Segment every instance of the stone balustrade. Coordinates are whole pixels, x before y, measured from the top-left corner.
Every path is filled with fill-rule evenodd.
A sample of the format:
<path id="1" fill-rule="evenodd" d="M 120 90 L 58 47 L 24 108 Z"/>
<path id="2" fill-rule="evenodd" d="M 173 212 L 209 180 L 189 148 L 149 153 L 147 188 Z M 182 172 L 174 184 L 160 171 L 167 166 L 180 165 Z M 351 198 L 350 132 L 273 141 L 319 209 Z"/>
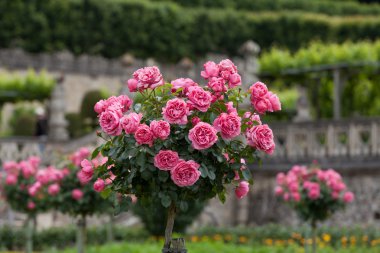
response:
<path id="1" fill-rule="evenodd" d="M 310 164 L 314 159 L 324 167 L 329 167 L 349 169 L 353 169 L 357 168 L 366 169 L 379 168 L 380 156 L 380 118 L 367 118 L 363 119 L 326 120 L 292 123 L 276 123 L 270 124 L 275 136 L 276 149 L 273 155 L 265 157 L 263 163 L 263 168 L 276 170 L 289 168 L 292 164 L 301 163 Z"/>

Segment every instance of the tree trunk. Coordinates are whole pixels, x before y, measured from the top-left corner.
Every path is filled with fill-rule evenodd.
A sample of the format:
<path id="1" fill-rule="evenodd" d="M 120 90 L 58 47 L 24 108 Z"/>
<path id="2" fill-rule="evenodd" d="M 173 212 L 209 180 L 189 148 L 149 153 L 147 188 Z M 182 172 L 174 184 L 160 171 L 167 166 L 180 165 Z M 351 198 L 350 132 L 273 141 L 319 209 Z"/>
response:
<path id="1" fill-rule="evenodd" d="M 168 214 L 166 227 L 165 232 L 165 240 L 164 249 L 169 249 L 171 244 L 172 234 L 173 229 L 174 225 L 175 218 L 176 212 L 176 208 L 174 203 L 172 203 L 169 208 L 168 210 Z"/>
<path id="2" fill-rule="evenodd" d="M 79 218 L 77 225 L 77 247 L 78 253 L 83 253 L 85 252 L 86 236 L 86 217 L 87 216 L 83 215 Z"/>
<path id="3" fill-rule="evenodd" d="M 316 242 L 316 221 L 313 220 L 311 223 L 311 227 L 312 229 L 311 233 L 312 239 L 312 253 L 316 253 L 316 245 L 317 247 Z"/>
<path id="4" fill-rule="evenodd" d="M 30 215 L 29 214 L 27 218 L 26 229 L 26 243 L 25 252 L 28 253 L 32 253 L 33 251 L 33 240 L 34 224 L 34 220 L 32 216 Z"/>

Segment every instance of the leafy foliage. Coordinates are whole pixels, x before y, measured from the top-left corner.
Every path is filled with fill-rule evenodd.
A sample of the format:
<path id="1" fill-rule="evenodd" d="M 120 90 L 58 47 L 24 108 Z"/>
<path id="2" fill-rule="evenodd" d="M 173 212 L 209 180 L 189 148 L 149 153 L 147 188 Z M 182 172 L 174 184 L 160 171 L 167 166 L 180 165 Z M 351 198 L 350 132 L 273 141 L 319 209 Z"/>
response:
<path id="1" fill-rule="evenodd" d="M 132 206 L 132 211 L 141 219 L 144 224 L 145 229 L 152 235 L 159 236 L 163 234 L 166 226 L 167 213 L 165 208 L 163 208 L 159 201 L 153 201 L 148 203 L 144 203 L 144 205 L 138 201 Z M 174 227 L 174 232 L 181 233 L 185 232 L 186 227 L 190 225 L 193 221 L 200 213 L 203 209 L 205 203 L 200 202 L 195 200 L 191 200 L 188 202 L 181 202 L 182 205 L 187 205 L 187 210 L 179 212 L 176 217 Z"/>
<path id="2" fill-rule="evenodd" d="M 32 52 L 40 52 L 64 50 L 68 50 L 77 55 L 85 53 L 92 54 L 98 54 L 111 58 L 118 57 L 127 52 L 143 58 L 153 57 L 162 61 L 177 61 L 184 57 L 199 58 L 210 52 L 220 52 L 235 56 L 238 52 L 239 46 L 248 40 L 255 40 L 264 50 L 274 45 L 278 45 L 294 50 L 313 40 L 342 42 L 348 39 L 355 41 L 362 39 L 375 39 L 379 37 L 379 30 L 380 18 L 376 16 L 368 17 L 362 16 L 346 17 L 331 17 L 326 15 L 284 10 L 273 12 L 270 5 L 270 12 L 257 13 L 230 9 L 226 10 L 203 8 L 184 8 L 174 3 L 155 2 L 136 0 L 90 0 L 86 1 L 64 0 L 29 1 L 21 0 L 5 0 L 0 2 L 0 9 L 5 10 L 0 21 L 0 47 L 21 47 Z M 304 7 L 309 8 L 315 4 L 305 0 Z M 248 5 L 257 1 L 247 1 Z M 292 31 L 292 36 L 288 36 L 288 31 Z M 327 12 L 333 8 L 326 7 Z M 371 11 L 377 9 L 370 7 Z M 267 3 L 271 1 L 260 1 Z"/>
<path id="3" fill-rule="evenodd" d="M 38 100 L 42 101 L 50 97 L 53 88 L 55 84 L 55 80 L 51 77 L 44 71 L 37 73 L 33 70 L 29 70 L 25 77 L 18 74 L 3 72 L 0 73 L 0 105 L 6 102 L 14 102 L 28 100 Z"/>
<path id="4" fill-rule="evenodd" d="M 9 123 L 11 130 L 12 135 L 17 136 L 34 136 L 36 133 L 36 125 L 37 119 L 34 108 L 28 107 L 24 105 L 18 105 L 14 110 L 14 111 L 11 118 L 10 119 Z"/>

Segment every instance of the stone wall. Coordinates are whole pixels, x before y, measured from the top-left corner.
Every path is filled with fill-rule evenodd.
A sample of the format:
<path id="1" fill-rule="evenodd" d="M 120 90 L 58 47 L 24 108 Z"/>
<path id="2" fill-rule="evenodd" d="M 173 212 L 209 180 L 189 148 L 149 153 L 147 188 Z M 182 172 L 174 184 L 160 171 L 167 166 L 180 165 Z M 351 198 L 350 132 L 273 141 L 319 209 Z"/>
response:
<path id="1" fill-rule="evenodd" d="M 240 200 L 236 198 L 231 190 L 229 195 L 225 204 L 223 205 L 216 199 L 212 200 L 197 221 L 196 225 L 211 225 L 228 227 L 237 225 L 250 226 L 262 225 L 270 223 L 279 223 L 279 224 L 296 226 L 301 224 L 300 220 L 297 218 L 296 213 L 281 201 L 278 200 L 274 194 L 275 180 L 275 174 L 268 173 L 254 172 L 255 183 L 247 197 Z M 344 210 L 335 214 L 327 221 L 323 224 L 333 226 L 349 226 L 353 225 L 366 226 L 375 226 L 380 227 L 380 172 L 361 172 L 341 172 L 348 186 L 355 194 L 355 201 Z"/>

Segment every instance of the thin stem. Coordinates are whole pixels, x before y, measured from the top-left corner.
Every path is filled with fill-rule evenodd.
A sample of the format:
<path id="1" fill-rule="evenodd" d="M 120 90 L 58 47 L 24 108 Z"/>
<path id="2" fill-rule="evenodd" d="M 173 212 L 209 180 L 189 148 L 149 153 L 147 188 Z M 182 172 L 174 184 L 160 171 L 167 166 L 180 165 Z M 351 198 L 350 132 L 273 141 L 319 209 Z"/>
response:
<path id="1" fill-rule="evenodd" d="M 32 216 L 30 215 L 29 214 L 27 218 L 27 222 L 26 227 L 27 225 L 26 234 L 26 245 L 25 252 L 28 253 L 32 253 L 33 251 L 33 241 L 34 221 Z"/>
<path id="2" fill-rule="evenodd" d="M 167 223 L 165 231 L 165 241 L 164 248 L 165 248 L 169 249 L 170 247 L 172 236 L 176 212 L 176 208 L 174 203 L 172 203 L 169 208 L 168 211 Z"/>
<path id="3" fill-rule="evenodd" d="M 86 239 L 86 217 L 87 216 L 83 215 L 79 218 L 77 225 L 78 226 L 77 233 L 77 247 L 78 253 L 83 253 L 86 251 L 84 250 Z"/>
<path id="4" fill-rule="evenodd" d="M 312 220 L 311 226 L 312 228 L 312 253 L 316 253 L 316 225 L 317 225 L 315 220 Z"/>

